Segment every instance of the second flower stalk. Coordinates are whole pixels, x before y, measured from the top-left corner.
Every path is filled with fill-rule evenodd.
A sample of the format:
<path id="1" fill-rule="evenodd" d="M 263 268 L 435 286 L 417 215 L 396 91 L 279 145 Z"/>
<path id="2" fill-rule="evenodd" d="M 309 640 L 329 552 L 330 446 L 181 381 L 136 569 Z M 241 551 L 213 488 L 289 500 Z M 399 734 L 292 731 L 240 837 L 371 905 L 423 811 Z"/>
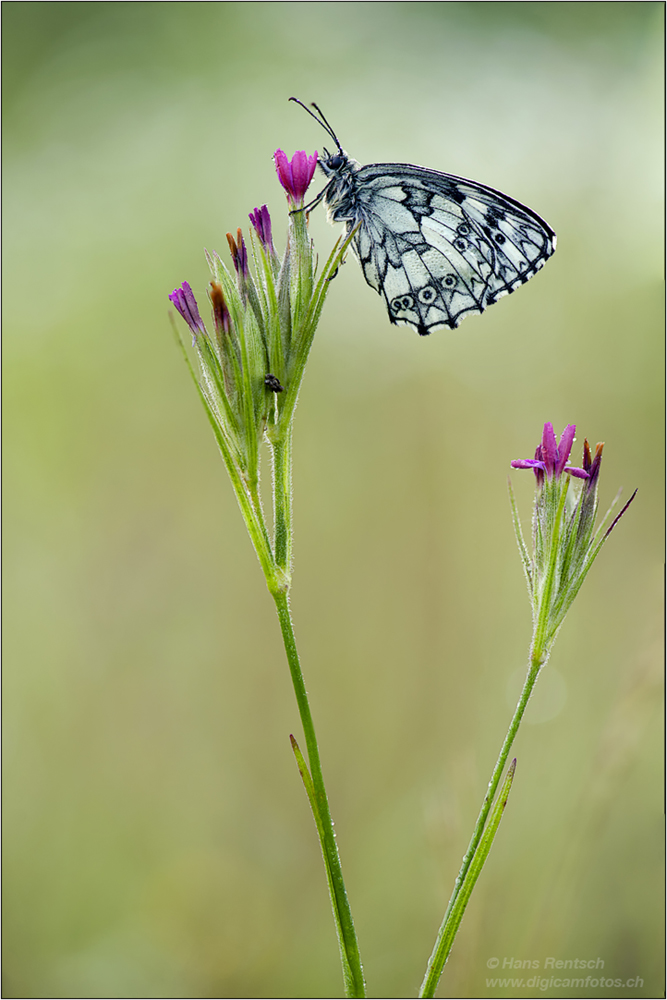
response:
<path id="1" fill-rule="evenodd" d="M 546 422 L 534 459 L 512 460 L 512 468 L 534 470 L 536 487 L 533 515 L 533 546 L 530 554 L 525 543 L 511 486 L 510 499 L 517 541 L 522 560 L 532 607 L 533 632 L 526 675 L 522 691 L 491 776 L 478 818 L 433 948 L 419 996 L 424 999 L 433 997 L 474 886 L 495 837 L 511 787 L 517 760 L 512 760 L 494 807 L 494 802 L 510 752 L 538 677 L 549 657 L 559 629 L 587 574 L 609 535 L 636 495 L 635 491 L 615 519 L 609 523 L 618 496 L 597 528 L 595 524 L 598 507 L 598 485 L 603 445 L 598 444 L 593 458 L 587 439 L 583 449 L 582 468 L 568 464 L 576 430 L 575 425 L 567 425 L 558 442 L 551 422 Z M 571 477 L 582 482 L 578 492 L 572 489 Z"/>

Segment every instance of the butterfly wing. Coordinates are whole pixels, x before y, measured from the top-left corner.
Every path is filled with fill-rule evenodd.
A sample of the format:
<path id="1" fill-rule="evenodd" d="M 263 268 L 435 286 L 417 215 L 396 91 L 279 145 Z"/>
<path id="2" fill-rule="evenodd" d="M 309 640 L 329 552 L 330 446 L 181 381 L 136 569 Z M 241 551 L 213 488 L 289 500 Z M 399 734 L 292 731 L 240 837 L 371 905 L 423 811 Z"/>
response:
<path id="1" fill-rule="evenodd" d="M 556 249 L 556 233 L 534 212 L 500 192 L 469 180 L 408 164 L 372 164 L 358 169 L 354 176 L 354 216 L 347 222 L 348 232 L 361 223 L 353 244 L 367 283 L 384 297 L 391 322 L 413 326 L 423 336 L 441 328 L 455 329 L 466 316 L 483 313 L 484 309 L 531 278 Z"/>

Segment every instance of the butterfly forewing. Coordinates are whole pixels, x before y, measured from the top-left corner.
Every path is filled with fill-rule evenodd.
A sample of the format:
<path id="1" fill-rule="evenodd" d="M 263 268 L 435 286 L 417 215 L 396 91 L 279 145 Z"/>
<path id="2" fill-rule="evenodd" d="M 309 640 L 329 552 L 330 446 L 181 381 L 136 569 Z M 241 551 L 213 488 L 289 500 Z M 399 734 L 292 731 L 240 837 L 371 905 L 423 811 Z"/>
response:
<path id="1" fill-rule="evenodd" d="M 367 283 L 384 297 L 391 322 L 410 325 L 423 335 L 442 328 L 454 329 L 468 315 L 478 314 L 503 295 L 508 294 L 532 277 L 555 250 L 556 238 L 549 226 L 534 212 L 498 191 L 465 179 L 409 164 L 373 164 L 356 169 L 350 174 L 344 188 L 335 186 L 325 195 L 331 218 L 347 222 L 348 232 L 360 225 L 353 243 Z"/>

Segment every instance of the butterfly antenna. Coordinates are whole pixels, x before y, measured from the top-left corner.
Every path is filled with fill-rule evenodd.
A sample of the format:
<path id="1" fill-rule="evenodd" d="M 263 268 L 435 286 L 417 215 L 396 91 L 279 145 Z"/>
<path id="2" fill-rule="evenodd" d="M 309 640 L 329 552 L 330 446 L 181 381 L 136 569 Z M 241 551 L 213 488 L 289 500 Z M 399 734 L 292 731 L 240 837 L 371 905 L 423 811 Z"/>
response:
<path id="1" fill-rule="evenodd" d="M 312 102 L 312 107 L 314 107 L 319 115 L 321 120 L 329 133 L 336 143 L 338 149 L 341 154 L 343 151 L 341 145 L 333 129 L 319 107 L 315 102 Z"/>
<path id="2" fill-rule="evenodd" d="M 319 117 L 312 112 L 302 101 L 292 96 L 289 100 L 298 104 L 323 127 L 335 142 L 340 153 L 343 152 L 341 145 L 335 133 L 320 109 L 313 101 L 312 105 L 318 113 Z"/>

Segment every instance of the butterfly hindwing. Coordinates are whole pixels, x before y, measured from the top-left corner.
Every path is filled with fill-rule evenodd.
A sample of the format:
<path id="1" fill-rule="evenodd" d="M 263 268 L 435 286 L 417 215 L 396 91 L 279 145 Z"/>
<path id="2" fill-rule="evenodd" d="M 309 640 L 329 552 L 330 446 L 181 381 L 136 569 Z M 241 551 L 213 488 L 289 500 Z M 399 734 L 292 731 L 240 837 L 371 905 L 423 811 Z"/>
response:
<path id="1" fill-rule="evenodd" d="M 345 198 L 337 201 L 333 192 L 327 199 L 331 214 L 339 220 L 346 219 L 348 232 L 360 224 L 353 243 L 367 283 L 384 297 L 391 322 L 410 325 L 423 335 L 442 328 L 455 329 L 465 316 L 478 314 L 502 296 L 512 292 L 536 273 L 555 249 L 555 234 L 543 220 L 529 209 L 498 191 L 465 179 L 409 164 L 373 164 L 356 169 L 346 187 Z"/>

